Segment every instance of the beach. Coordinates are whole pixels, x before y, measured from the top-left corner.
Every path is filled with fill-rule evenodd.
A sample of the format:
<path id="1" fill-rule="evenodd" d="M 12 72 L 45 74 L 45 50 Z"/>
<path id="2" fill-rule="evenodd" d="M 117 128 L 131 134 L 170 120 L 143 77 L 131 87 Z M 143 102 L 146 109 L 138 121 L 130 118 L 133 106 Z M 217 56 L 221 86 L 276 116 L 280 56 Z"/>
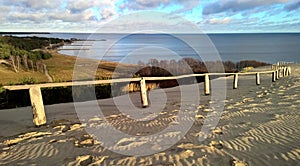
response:
<path id="1" fill-rule="evenodd" d="M 93 128 L 98 129 L 112 124 L 114 128 L 134 136 L 149 135 L 154 134 L 172 125 L 178 125 L 175 119 L 180 107 L 180 87 L 155 90 L 148 92 L 152 93 L 164 91 L 168 100 L 166 106 L 158 115 L 157 119 L 144 123 L 136 122 L 123 115 L 114 104 L 113 99 L 105 99 L 97 101 L 105 118 L 97 117 L 80 121 L 73 103 L 65 103 L 45 106 L 47 118 L 47 125 L 36 128 L 32 122 L 32 112 L 30 107 L 26 107 L 4 110 L 0 110 L 0 165 L 230 165 L 298 165 L 300 158 L 300 125 L 299 121 L 300 111 L 300 65 L 293 63 L 291 76 L 281 78 L 274 83 L 270 74 L 261 76 L 261 85 L 257 86 L 255 82 L 255 76 L 240 76 L 238 89 L 232 89 L 233 77 L 226 77 L 227 86 L 226 98 L 222 101 L 213 100 L 211 96 L 203 95 L 203 83 L 198 83 L 200 98 L 199 104 L 189 104 L 189 111 L 195 112 L 195 119 L 186 119 L 182 122 L 193 121 L 192 125 L 183 138 L 165 150 L 145 156 L 134 156 L 119 154 L 105 147 L 105 142 L 94 137 L 87 132 L 85 128 Z M 224 102 L 224 108 L 216 128 L 212 128 L 207 140 L 199 141 L 202 126 L 210 112 L 214 112 L 213 103 Z M 131 152 L 147 143 L 133 138 L 127 137 L 116 142 L 116 146 L 112 148 L 121 149 Z M 134 105 L 140 108 L 140 98 L 139 93 L 131 93 L 130 97 Z M 162 136 L 161 140 L 165 142 L 174 137 L 179 136 L 174 132 L 170 132 Z M 156 150 L 162 148 L 154 141 L 148 148 Z M 90 102 L 84 102 L 85 107 Z"/>

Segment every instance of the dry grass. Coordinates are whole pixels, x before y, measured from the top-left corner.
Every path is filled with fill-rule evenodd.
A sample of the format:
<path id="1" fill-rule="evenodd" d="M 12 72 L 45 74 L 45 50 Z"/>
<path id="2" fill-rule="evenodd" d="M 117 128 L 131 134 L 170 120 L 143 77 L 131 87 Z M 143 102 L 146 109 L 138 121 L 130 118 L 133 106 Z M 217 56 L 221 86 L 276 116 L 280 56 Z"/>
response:
<path id="1" fill-rule="evenodd" d="M 0 64 L 0 84 L 4 85 L 15 84 L 21 84 L 23 79 L 28 78 L 32 78 L 37 82 L 46 82 L 48 81 L 46 76 L 42 73 L 38 72 L 26 71 L 22 70 L 21 69 L 19 73 L 15 73 L 15 72 L 5 65 L 4 64 Z"/>
<path id="2" fill-rule="evenodd" d="M 103 61 L 99 62 L 98 60 L 84 59 L 81 58 L 79 63 L 76 64 L 84 64 L 84 66 L 80 67 L 79 66 L 79 70 L 76 70 L 76 75 L 87 75 L 86 77 L 92 77 L 97 79 L 110 78 L 111 78 L 113 73 L 119 76 L 126 76 L 126 72 L 130 70 L 134 70 L 136 66 L 132 65 L 124 64 L 120 64 L 116 62 L 109 62 Z M 55 83 L 56 82 L 60 82 L 69 81 L 73 80 L 73 74 L 76 61 L 77 57 L 64 55 L 57 53 L 57 51 L 52 49 L 51 53 L 53 57 L 47 60 L 44 60 L 44 62 L 47 66 L 49 73 L 52 77 Z M 114 71 L 117 66 L 120 68 L 123 73 L 114 73 Z M 95 72 L 96 69 L 96 74 Z"/>
<path id="3" fill-rule="evenodd" d="M 77 73 L 77 75 L 87 75 L 87 77 L 92 77 L 96 79 L 106 79 L 111 78 L 113 73 L 118 76 L 129 77 L 130 75 L 126 73 L 135 69 L 136 66 L 127 64 L 120 64 L 116 62 L 107 62 L 88 59 L 81 59 L 81 63 L 85 63 L 85 66 L 81 67 L 80 70 L 75 70 L 82 73 Z M 77 57 L 64 55 L 60 54 L 55 50 L 48 51 L 52 54 L 52 58 L 43 61 L 47 66 L 48 71 L 54 82 L 64 82 L 73 80 L 73 76 L 74 66 L 76 62 Z M 48 80 L 44 73 L 21 70 L 19 73 L 16 73 L 12 70 L 8 66 L 4 64 L 0 64 L 0 84 L 4 85 L 15 84 L 22 84 L 22 79 L 27 78 L 33 78 L 37 83 L 41 83 L 48 82 Z M 122 73 L 114 73 L 114 71 L 117 66 Z"/>
<path id="4" fill-rule="evenodd" d="M 52 51 L 52 58 L 43 61 L 43 63 L 47 65 L 47 68 L 50 75 L 53 79 L 54 82 L 68 81 L 72 80 L 72 77 L 74 65 L 76 61 L 76 57 L 68 56 L 59 54 L 54 51 Z"/>

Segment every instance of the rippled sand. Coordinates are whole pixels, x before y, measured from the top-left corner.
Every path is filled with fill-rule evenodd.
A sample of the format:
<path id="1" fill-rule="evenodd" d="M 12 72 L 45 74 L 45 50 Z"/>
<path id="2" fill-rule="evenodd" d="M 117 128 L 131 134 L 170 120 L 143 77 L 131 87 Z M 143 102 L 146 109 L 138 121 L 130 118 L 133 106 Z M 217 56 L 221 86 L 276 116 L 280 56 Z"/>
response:
<path id="1" fill-rule="evenodd" d="M 46 106 L 46 111 L 49 125 L 36 128 L 32 125 L 32 117 L 30 108 L 20 108 L 12 110 L 0 110 L 0 165 L 31 165 L 154 165 L 272 165 L 297 165 L 300 160 L 300 86 L 300 65 L 293 65 L 293 75 L 272 83 L 270 75 L 263 77 L 260 86 L 255 86 L 255 76 L 241 76 L 238 89 L 232 90 L 232 78 L 227 79 L 228 86 L 227 97 L 224 101 L 217 101 L 211 100 L 211 96 L 203 96 L 203 85 L 199 84 L 201 96 L 200 105 L 189 105 L 188 110 L 197 114 L 194 118 L 186 117 L 176 118 L 180 108 L 178 88 L 169 88 L 167 95 L 169 102 L 168 107 L 157 114 L 158 117 L 145 123 L 135 121 L 121 114 L 116 107 L 112 107 L 111 99 L 99 101 L 106 118 L 96 117 L 79 122 L 72 103 Z M 179 125 L 179 121 L 184 122 L 195 121 L 192 127 L 182 139 L 168 149 L 151 155 L 141 157 L 125 156 L 111 151 L 103 147 L 104 142 L 93 137 L 85 131 L 86 127 L 98 128 L 111 126 L 130 135 L 139 136 L 155 134 L 171 125 Z M 225 107 L 219 122 L 216 128 L 211 128 L 211 133 L 208 138 L 203 141 L 199 141 L 199 136 L 203 135 L 201 128 L 209 113 L 214 113 L 215 109 L 209 104 L 218 102 L 225 102 Z M 141 140 L 130 136 L 117 141 L 113 148 L 131 151 L 148 143 L 150 140 Z M 164 134 L 161 139 L 167 143 L 170 138 L 178 137 L 179 132 L 171 131 Z M 155 141 L 148 148 L 157 149 L 162 148 Z M 139 94 L 133 94 L 132 98 L 139 98 Z"/>

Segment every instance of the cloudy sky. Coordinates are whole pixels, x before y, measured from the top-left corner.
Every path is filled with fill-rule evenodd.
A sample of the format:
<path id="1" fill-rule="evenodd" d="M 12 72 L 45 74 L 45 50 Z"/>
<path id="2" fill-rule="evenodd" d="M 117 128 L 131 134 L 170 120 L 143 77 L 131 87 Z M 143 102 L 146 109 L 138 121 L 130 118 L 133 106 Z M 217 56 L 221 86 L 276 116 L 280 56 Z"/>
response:
<path id="1" fill-rule="evenodd" d="M 168 13 L 170 20 L 172 16 L 179 16 L 191 22 L 207 33 L 221 33 L 244 32 L 300 32 L 300 0 L 0 0 L 0 31 L 16 31 L 69 32 L 93 32 L 102 25 L 106 24 L 112 20 L 115 20 L 125 15 L 142 11 L 159 11 Z"/>

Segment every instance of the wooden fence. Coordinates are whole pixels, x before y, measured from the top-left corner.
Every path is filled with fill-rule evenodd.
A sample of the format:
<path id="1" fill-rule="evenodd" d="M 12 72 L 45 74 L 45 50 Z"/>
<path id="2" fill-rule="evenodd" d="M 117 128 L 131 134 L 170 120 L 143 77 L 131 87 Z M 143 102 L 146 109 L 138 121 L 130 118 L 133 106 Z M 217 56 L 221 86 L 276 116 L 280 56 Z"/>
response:
<path id="1" fill-rule="evenodd" d="M 238 85 L 238 79 L 239 75 L 256 75 L 256 84 L 260 86 L 260 80 L 261 74 L 272 74 L 272 81 L 274 82 L 280 78 L 287 76 L 291 74 L 291 67 L 285 65 L 277 64 L 272 66 L 272 70 L 268 71 L 253 72 L 239 73 L 216 73 L 194 74 L 177 76 L 165 77 L 153 77 L 131 78 L 126 78 L 107 80 L 83 81 L 70 82 L 56 83 L 51 83 L 27 85 L 3 86 L 6 90 L 23 90 L 28 89 L 29 91 L 32 108 L 33 114 L 33 122 L 36 126 L 40 126 L 46 124 L 46 114 L 45 114 L 43 101 L 42 99 L 41 88 L 55 87 L 78 86 L 85 85 L 108 84 L 124 82 L 139 82 L 140 84 L 141 100 L 143 108 L 148 106 L 148 102 L 146 84 L 147 81 L 175 80 L 184 78 L 195 77 L 200 77 L 200 76 L 204 77 L 204 95 L 210 95 L 210 76 L 234 76 L 233 83 L 233 89 L 237 89 Z"/>

